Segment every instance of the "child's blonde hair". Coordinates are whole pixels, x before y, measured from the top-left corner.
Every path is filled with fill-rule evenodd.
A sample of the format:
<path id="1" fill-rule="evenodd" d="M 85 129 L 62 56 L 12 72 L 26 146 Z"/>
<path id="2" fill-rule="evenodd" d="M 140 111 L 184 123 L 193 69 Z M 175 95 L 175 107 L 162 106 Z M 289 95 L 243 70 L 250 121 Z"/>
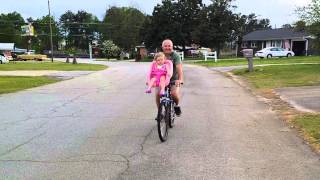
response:
<path id="1" fill-rule="evenodd" d="M 163 52 L 159 52 L 155 54 L 154 59 L 155 60 L 160 57 L 163 57 L 165 60 L 165 54 Z"/>

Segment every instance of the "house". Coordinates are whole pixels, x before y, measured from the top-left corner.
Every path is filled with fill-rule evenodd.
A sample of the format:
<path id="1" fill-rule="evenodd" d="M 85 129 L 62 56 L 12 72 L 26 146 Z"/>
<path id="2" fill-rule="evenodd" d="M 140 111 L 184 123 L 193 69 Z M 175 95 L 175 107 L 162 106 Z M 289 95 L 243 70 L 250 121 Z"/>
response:
<path id="1" fill-rule="evenodd" d="M 135 59 L 136 61 L 140 61 L 146 57 L 147 57 L 147 56 L 148 53 L 146 48 L 143 42 L 141 45 L 135 47 L 136 55 Z"/>
<path id="2" fill-rule="evenodd" d="M 311 51 L 311 47 L 312 37 L 305 32 L 301 31 L 295 31 L 294 29 L 286 28 L 282 28 L 278 29 L 270 29 L 253 31 L 253 32 L 247 34 L 243 37 L 242 44 L 242 48 L 250 48 L 254 50 L 254 52 L 267 47 L 280 47 L 288 50 L 292 50 L 296 55 L 308 55 L 313 52 Z"/>

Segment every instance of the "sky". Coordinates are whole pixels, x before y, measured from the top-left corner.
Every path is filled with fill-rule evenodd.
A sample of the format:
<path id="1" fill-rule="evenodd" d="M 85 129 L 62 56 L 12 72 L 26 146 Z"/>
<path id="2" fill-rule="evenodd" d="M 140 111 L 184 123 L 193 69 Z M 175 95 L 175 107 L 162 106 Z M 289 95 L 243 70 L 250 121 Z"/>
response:
<path id="1" fill-rule="evenodd" d="M 310 0 L 236 0 L 232 3 L 238 7 L 233 11 L 235 12 L 247 15 L 254 12 L 260 19 L 265 18 L 270 19 L 273 28 L 280 27 L 284 24 L 291 24 L 298 20 L 298 18 L 295 12 L 296 7 L 306 5 L 312 1 Z M 151 15 L 154 7 L 162 1 L 160 0 L 50 0 L 51 14 L 57 19 L 68 10 L 75 12 L 79 10 L 84 10 L 97 16 L 101 21 L 107 8 L 111 6 L 129 6 L 134 7 L 147 14 Z M 48 0 L 0 0 L 0 13 L 8 13 L 16 11 L 22 15 L 25 19 L 29 17 L 36 19 L 48 14 Z M 204 4 L 209 4 L 211 0 L 203 0 Z"/>

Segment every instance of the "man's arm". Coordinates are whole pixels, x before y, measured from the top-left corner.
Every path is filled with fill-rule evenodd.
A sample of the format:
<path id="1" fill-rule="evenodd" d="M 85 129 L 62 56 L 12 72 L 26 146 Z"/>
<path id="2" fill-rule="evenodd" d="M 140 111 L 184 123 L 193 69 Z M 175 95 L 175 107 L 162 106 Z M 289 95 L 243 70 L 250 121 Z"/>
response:
<path id="1" fill-rule="evenodd" d="M 178 74 L 178 82 L 176 82 L 176 86 L 177 84 L 179 86 L 182 82 L 183 84 L 183 76 L 182 63 L 176 65 L 176 69 Z"/>

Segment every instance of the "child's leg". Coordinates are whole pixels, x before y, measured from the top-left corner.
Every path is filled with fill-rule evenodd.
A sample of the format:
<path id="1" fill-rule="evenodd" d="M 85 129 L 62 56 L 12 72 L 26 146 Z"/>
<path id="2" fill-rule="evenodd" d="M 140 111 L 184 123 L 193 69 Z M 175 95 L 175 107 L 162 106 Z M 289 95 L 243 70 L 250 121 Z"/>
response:
<path id="1" fill-rule="evenodd" d="M 148 83 L 148 87 L 146 91 L 146 93 L 151 93 L 151 89 L 153 86 L 156 80 L 156 79 L 154 76 L 153 79 L 152 77 Z"/>
<path id="2" fill-rule="evenodd" d="M 160 84 L 159 82 L 160 88 L 160 95 L 163 95 L 165 90 L 166 81 L 166 77 L 165 76 L 161 76 L 160 79 Z"/>

